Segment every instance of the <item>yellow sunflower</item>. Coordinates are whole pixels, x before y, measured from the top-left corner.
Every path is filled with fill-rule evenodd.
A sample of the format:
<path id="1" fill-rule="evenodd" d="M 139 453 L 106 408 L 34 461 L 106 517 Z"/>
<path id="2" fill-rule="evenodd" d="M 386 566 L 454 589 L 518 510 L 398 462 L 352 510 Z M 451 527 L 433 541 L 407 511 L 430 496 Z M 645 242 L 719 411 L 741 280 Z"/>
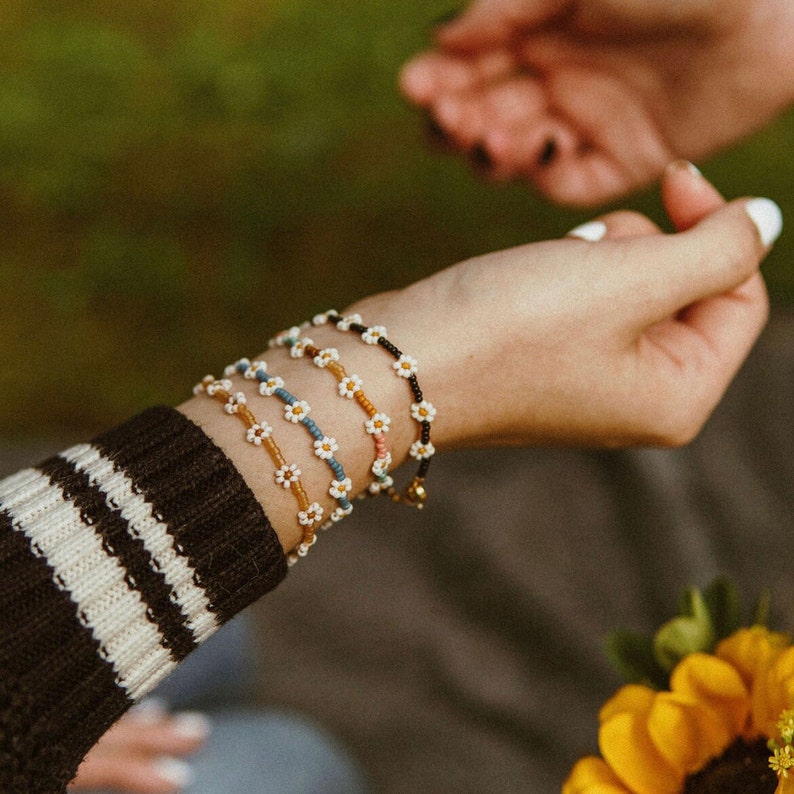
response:
<path id="1" fill-rule="evenodd" d="M 637 683 L 624 686 L 603 706 L 599 715 L 599 745 L 601 757 L 584 757 L 574 767 L 563 786 L 562 794 L 696 794 L 700 792 L 756 794 L 794 794 L 794 650 L 784 635 L 756 626 L 736 631 L 718 644 L 713 654 L 697 652 L 685 656 L 671 672 L 669 691 L 658 691 Z"/>

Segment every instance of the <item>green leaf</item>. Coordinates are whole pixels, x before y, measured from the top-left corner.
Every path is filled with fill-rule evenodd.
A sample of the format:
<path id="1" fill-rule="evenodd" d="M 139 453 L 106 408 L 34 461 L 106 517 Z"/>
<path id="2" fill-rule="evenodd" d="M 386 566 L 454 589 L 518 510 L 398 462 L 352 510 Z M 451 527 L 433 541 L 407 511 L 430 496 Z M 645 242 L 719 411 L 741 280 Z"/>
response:
<path id="1" fill-rule="evenodd" d="M 651 637 L 637 632 L 626 630 L 615 630 L 608 635 L 605 642 L 605 652 L 612 665 L 624 681 L 628 683 L 643 683 L 661 689 L 667 686 L 668 680 L 666 674 L 657 661 L 654 654 L 653 641 Z"/>
<path id="2" fill-rule="evenodd" d="M 771 592 L 769 588 L 764 588 L 760 594 L 753 613 L 752 625 L 756 625 L 767 626 L 768 622 L 771 605 Z"/>
<path id="3" fill-rule="evenodd" d="M 653 639 L 654 656 L 663 669 L 669 673 L 682 658 L 691 653 L 698 652 L 707 652 L 713 649 L 716 639 L 714 627 L 704 597 L 697 588 L 689 588 L 684 595 L 683 610 L 684 614 L 665 623 L 656 633 Z"/>
<path id="4" fill-rule="evenodd" d="M 705 590 L 703 595 L 711 618 L 717 640 L 725 638 L 740 628 L 742 621 L 740 598 L 738 590 L 733 582 L 728 577 L 720 576 L 713 580 Z"/>

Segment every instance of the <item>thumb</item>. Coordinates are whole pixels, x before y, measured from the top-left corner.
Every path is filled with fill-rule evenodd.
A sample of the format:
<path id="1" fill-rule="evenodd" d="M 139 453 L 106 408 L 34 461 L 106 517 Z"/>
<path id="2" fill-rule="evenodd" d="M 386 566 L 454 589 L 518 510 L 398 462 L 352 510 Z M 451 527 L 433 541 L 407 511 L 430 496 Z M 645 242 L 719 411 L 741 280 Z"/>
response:
<path id="1" fill-rule="evenodd" d="M 663 255 L 668 266 L 657 270 L 658 317 L 662 319 L 697 301 L 728 292 L 742 284 L 756 272 L 762 260 L 782 231 L 782 214 L 777 204 L 766 197 L 734 200 L 707 215 L 687 231 L 668 236 Z"/>

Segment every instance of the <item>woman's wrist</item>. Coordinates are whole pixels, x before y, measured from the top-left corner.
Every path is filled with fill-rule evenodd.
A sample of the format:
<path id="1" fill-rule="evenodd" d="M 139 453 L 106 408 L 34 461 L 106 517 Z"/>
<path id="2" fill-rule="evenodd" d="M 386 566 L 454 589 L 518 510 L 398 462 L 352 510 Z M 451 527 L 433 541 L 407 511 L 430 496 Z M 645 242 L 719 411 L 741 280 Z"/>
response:
<path id="1" fill-rule="evenodd" d="M 284 419 L 285 403 L 278 395 L 262 396 L 253 368 L 248 379 L 239 372 L 222 374 L 219 367 L 215 375 L 230 380 L 222 394 L 243 393 L 246 408 L 259 425 L 272 427 L 272 438 L 288 464 L 294 463 L 300 471 L 300 482 L 311 503 L 317 502 L 323 510 L 323 522 L 337 510 L 339 502 L 330 492 L 335 474 L 315 450 L 319 432 L 334 439 L 339 449 L 332 454 L 351 482 L 350 498 L 380 485 L 372 470 L 387 449 L 389 476 L 409 458 L 409 451 L 423 431 L 410 409 L 416 397 L 406 378 L 395 377 L 394 358 L 379 345 L 363 344 L 358 333 L 340 330 L 331 323 L 301 328 L 301 337 L 310 338 L 317 349 L 335 348 L 339 354 L 338 368 L 362 378 L 362 400 L 345 399 L 340 393 L 339 380 L 330 369 L 315 367 L 311 357 L 291 357 L 288 346 L 275 346 L 250 360 L 266 362 L 258 369 L 284 381 L 282 393 L 309 404 L 312 430 Z M 299 546 L 306 530 L 299 522 L 295 495 L 274 480 L 275 465 L 262 446 L 247 442 L 247 427 L 225 411 L 223 403 L 201 392 L 179 407 L 182 412 L 197 424 L 225 451 L 263 506 L 286 552 Z M 415 296 L 403 292 L 370 298 L 343 311 L 344 315 L 360 313 L 364 324 L 385 326 L 390 340 L 420 363 L 417 377 L 427 401 L 435 402 L 434 384 L 444 382 L 443 374 L 434 372 L 443 356 L 430 355 L 431 347 L 412 304 Z M 389 417 L 388 429 L 378 442 L 365 426 L 370 417 L 363 406 Z M 411 482 L 414 472 L 407 467 L 395 476 L 398 483 Z M 433 419 L 433 444 L 445 444 L 444 432 L 437 434 Z M 425 367 L 424 355 L 433 362 Z M 441 395 L 448 404 L 446 389 Z M 442 432 L 450 422 L 440 424 Z"/>

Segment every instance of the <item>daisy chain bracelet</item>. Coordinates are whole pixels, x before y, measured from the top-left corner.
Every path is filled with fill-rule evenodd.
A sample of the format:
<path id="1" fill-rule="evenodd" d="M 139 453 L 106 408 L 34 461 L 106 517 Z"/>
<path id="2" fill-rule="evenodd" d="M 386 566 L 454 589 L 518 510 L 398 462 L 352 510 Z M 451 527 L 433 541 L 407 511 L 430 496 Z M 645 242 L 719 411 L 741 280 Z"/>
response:
<path id="1" fill-rule="evenodd" d="M 338 501 L 338 506 L 330 516 L 329 520 L 320 528 L 327 528 L 331 523 L 335 523 L 351 513 L 353 509 L 349 497 L 352 487 L 351 479 L 346 476 L 343 466 L 333 455 L 340 448 L 335 438 L 325 435 L 308 415 L 312 409 L 306 401 L 298 399 L 286 390 L 284 380 L 280 377 L 270 375 L 267 371 L 267 363 L 261 360 L 252 362 L 245 357 L 225 369 L 226 376 L 237 372 L 247 379 L 259 381 L 259 393 L 264 396 L 277 396 L 284 404 L 284 419 L 293 424 L 301 423 L 314 440 L 314 454 L 328 465 L 335 477 L 332 481 L 328 493 Z"/>
<path id="2" fill-rule="evenodd" d="M 384 413 L 378 411 L 364 393 L 362 379 L 356 374 L 349 375 L 345 369 L 339 362 L 339 354 L 335 348 L 318 349 L 309 338 L 301 338 L 301 328 L 295 327 L 276 336 L 271 344 L 289 347 L 290 355 L 295 358 L 310 357 L 317 368 L 328 369 L 336 376 L 338 383 L 338 395 L 348 399 L 355 399 L 368 416 L 364 426 L 366 433 L 373 437 L 376 453 L 371 469 L 374 478 L 368 487 L 368 493 L 375 494 L 388 491 L 393 485 L 393 481 L 388 472 L 392 459 L 385 442 L 385 436 L 390 426 L 390 418 Z"/>
<path id="3" fill-rule="evenodd" d="M 300 480 L 301 471 L 296 464 L 288 464 L 272 436 L 272 428 L 265 422 L 258 422 L 246 404 L 246 396 L 241 392 L 232 393 L 233 383 L 228 379 L 216 380 L 213 375 L 208 375 L 194 387 L 194 394 L 205 394 L 222 403 L 227 414 L 238 417 L 246 426 L 246 440 L 256 446 L 264 446 L 277 468 L 274 474 L 275 483 L 292 491 L 297 499 L 299 510 L 297 514 L 298 522 L 304 531 L 301 543 L 287 555 L 288 564 L 293 565 L 299 557 L 305 556 L 316 540 L 315 527 L 321 522 L 323 513 L 322 507 L 316 502 L 311 503 Z"/>
<path id="4" fill-rule="evenodd" d="M 417 473 L 401 493 L 392 487 L 387 492 L 393 501 L 402 503 L 422 509 L 427 497 L 424 483 L 435 449 L 430 440 L 430 426 L 436 415 L 436 409 L 429 401 L 425 400 L 417 380 L 418 364 L 416 359 L 404 353 L 388 340 L 386 328 L 382 326 L 367 326 L 362 324 L 362 318 L 358 315 L 343 317 L 334 311 L 330 310 L 313 318 L 312 325 L 333 324 L 338 330 L 356 332 L 363 342 L 369 345 L 378 345 L 388 352 L 395 360 L 391 367 L 397 377 L 407 380 L 414 400 L 410 407 L 411 418 L 420 424 L 419 438 L 410 446 L 409 455 L 419 461 Z"/>

